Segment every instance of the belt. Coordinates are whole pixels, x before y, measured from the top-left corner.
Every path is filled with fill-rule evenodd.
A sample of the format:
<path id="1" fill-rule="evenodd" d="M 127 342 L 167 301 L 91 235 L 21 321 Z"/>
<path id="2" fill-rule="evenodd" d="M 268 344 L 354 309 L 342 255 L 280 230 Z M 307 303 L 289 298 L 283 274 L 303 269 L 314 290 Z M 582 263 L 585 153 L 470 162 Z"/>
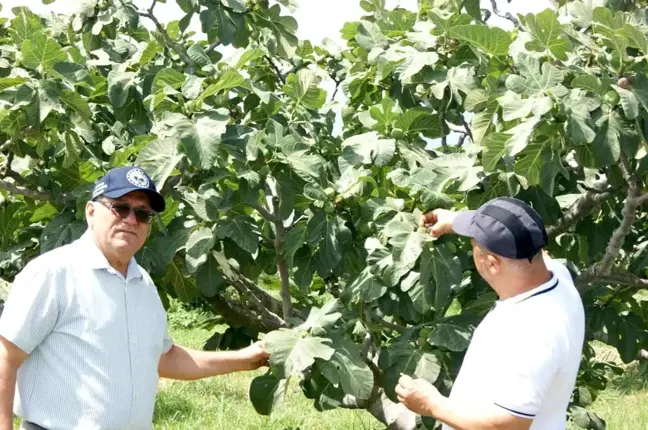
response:
<path id="1" fill-rule="evenodd" d="M 46 428 L 34 423 L 27 421 L 22 420 L 20 429 L 23 430 L 47 430 Z"/>

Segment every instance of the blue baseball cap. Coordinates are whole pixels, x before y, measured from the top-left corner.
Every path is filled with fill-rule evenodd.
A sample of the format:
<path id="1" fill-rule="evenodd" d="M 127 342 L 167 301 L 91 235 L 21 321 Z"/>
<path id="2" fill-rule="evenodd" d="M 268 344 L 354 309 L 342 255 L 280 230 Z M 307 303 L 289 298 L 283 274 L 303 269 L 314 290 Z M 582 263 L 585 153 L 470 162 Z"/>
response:
<path id="1" fill-rule="evenodd" d="M 453 230 L 459 235 L 472 238 L 478 243 L 495 254 L 512 259 L 531 259 L 547 245 L 548 241 L 546 230 L 542 219 L 532 207 L 520 200 L 507 197 L 500 197 L 489 201 L 476 210 L 460 212 L 453 222 Z"/>
<path id="2" fill-rule="evenodd" d="M 163 197 L 157 190 L 155 185 L 150 177 L 141 168 L 134 166 L 127 166 L 112 169 L 96 182 L 92 192 L 91 199 L 94 200 L 102 195 L 111 198 L 118 198 L 128 193 L 135 191 L 140 191 L 144 192 L 148 195 L 152 210 L 162 213 L 165 209 L 165 201 Z"/>

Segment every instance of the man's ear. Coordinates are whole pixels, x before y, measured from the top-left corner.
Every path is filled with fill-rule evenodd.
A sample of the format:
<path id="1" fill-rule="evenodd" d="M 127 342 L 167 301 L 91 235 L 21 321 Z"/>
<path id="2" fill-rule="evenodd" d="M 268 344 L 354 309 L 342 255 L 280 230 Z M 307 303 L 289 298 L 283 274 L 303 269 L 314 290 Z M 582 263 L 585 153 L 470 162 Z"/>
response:
<path id="1" fill-rule="evenodd" d="M 88 220 L 94 216 L 95 210 L 94 204 L 90 201 L 89 201 L 86 203 L 85 210 L 86 219 Z"/>
<path id="2" fill-rule="evenodd" d="M 487 268 L 490 272 L 492 275 L 496 275 L 500 273 L 501 271 L 501 263 L 500 259 L 496 256 L 492 254 L 488 254 L 487 259 L 488 263 L 488 267 Z"/>

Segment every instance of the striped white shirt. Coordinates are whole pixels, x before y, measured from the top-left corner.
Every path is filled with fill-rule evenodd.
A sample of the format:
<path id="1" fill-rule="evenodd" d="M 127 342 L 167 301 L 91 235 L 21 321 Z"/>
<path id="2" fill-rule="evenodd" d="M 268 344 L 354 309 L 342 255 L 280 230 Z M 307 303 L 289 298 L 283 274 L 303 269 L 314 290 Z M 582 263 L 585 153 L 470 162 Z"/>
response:
<path id="1" fill-rule="evenodd" d="M 151 429 L 153 412 L 158 380 L 158 365 L 161 355 L 171 349 L 172 341 L 167 332 L 166 314 L 154 284 L 147 272 L 131 259 L 126 278 L 111 267 L 87 231 L 79 240 L 46 253 L 31 261 L 15 279 L 0 320 L 0 334 L 30 355 L 19 369 L 14 407 L 15 415 L 51 430 L 78 429 Z"/>

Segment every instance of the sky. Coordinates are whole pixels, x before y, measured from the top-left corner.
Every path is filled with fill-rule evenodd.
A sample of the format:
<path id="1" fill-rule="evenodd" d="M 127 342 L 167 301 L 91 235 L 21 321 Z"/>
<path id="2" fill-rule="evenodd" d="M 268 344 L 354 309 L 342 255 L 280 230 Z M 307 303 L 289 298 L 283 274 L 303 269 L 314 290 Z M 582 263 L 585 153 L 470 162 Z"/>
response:
<path id="1" fill-rule="evenodd" d="M 299 39 L 307 39 L 314 43 L 319 44 L 323 38 L 327 37 L 341 43 L 340 30 L 345 22 L 356 20 L 364 13 L 359 4 L 359 0 L 298 0 L 299 9 L 294 15 L 299 24 L 298 35 Z M 52 11 L 65 14 L 74 12 L 76 5 L 89 0 L 55 0 L 51 5 L 44 5 L 41 0 L 2 0 L 2 9 L 0 16 L 12 17 L 11 8 L 18 6 L 28 6 L 36 13 L 48 13 Z M 503 12 L 522 13 L 539 12 L 550 6 L 550 0 L 513 0 L 509 4 L 507 0 L 498 0 L 499 9 Z M 179 19 L 184 15 L 174 0 L 166 0 L 166 3 L 157 3 L 155 10 L 156 17 L 162 22 Z M 417 0 L 387 0 L 388 9 L 397 5 L 412 10 L 416 10 Z M 510 22 L 494 16 L 488 23 L 509 28 Z M 151 0 L 135 0 L 134 4 L 143 10 L 148 8 L 151 4 Z M 481 8 L 491 9 L 491 0 L 481 0 Z M 195 17 L 191 25 L 199 25 Z"/>
<path id="2" fill-rule="evenodd" d="M 343 46 L 344 42 L 341 38 L 340 31 L 345 23 L 359 19 L 365 12 L 360 6 L 360 0 L 297 0 L 299 7 L 294 16 L 298 23 L 297 38 L 310 40 L 314 44 L 320 44 L 324 38 L 328 38 Z M 47 14 L 51 12 L 67 14 L 73 13 L 78 5 L 91 0 L 55 0 L 51 5 L 44 5 L 41 0 L 0 0 L 3 7 L 0 16 L 12 17 L 11 8 L 18 6 L 29 6 L 33 12 L 40 14 Z M 502 13 L 509 12 L 515 15 L 519 13 L 537 13 L 551 6 L 551 0 L 497 0 L 498 8 Z M 166 4 L 159 0 L 154 11 L 155 16 L 163 23 L 173 20 L 179 20 L 184 14 L 174 0 L 166 0 Z M 387 0 L 387 8 L 398 6 L 417 11 L 417 0 Z M 495 25 L 508 29 L 512 28 L 512 24 L 506 20 L 493 15 L 489 21 L 489 25 Z M 152 0 L 134 0 L 134 4 L 140 9 L 144 10 L 150 7 Z M 339 90 L 336 97 L 338 116 L 345 99 L 343 92 Z M 333 92 L 333 81 L 325 81 L 322 85 L 329 95 Z M 200 25 L 198 17 L 194 16 L 190 28 L 196 29 L 200 34 Z M 481 0 L 480 6 L 485 9 L 491 9 L 491 0 Z M 342 129 L 339 121 L 336 125 L 336 135 Z M 225 49 L 222 53 L 227 57 L 233 51 Z M 148 26 L 152 26 L 150 20 L 143 19 L 143 23 Z M 457 137 L 453 136 L 450 143 Z"/>

